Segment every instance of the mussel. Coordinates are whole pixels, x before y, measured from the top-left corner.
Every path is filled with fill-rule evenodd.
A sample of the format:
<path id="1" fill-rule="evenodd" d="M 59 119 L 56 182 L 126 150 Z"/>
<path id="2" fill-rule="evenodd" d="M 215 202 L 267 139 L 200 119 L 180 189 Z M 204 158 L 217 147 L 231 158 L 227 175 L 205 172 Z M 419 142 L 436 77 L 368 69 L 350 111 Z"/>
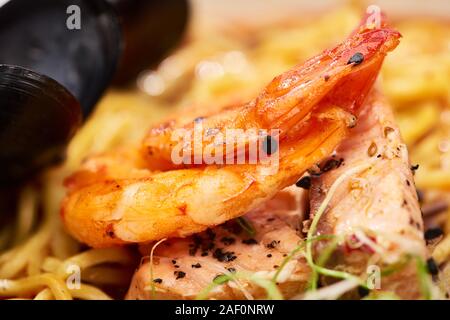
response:
<path id="1" fill-rule="evenodd" d="M 8 184 L 30 178 L 41 169 L 63 158 L 65 147 L 84 119 L 89 116 L 99 99 L 113 80 L 116 85 L 127 85 L 142 70 L 156 64 L 181 41 L 188 19 L 189 9 L 187 0 L 9 0 L 0 7 L 0 130 L 0 162 L 2 166 L 0 184 Z"/>

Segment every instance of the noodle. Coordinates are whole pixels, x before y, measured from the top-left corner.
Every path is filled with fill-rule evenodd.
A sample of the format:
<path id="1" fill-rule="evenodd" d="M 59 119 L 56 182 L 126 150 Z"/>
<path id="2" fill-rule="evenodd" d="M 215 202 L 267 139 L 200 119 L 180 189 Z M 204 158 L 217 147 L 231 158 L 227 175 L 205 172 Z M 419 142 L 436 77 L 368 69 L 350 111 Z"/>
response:
<path id="1" fill-rule="evenodd" d="M 140 262 L 130 248 L 85 249 L 65 232 L 59 217 L 60 203 L 65 193 L 62 181 L 90 154 L 101 152 L 126 144 L 137 143 L 149 126 L 172 113 L 193 105 L 197 108 L 216 108 L 222 105 L 248 100 L 273 76 L 325 48 L 336 43 L 357 24 L 359 12 L 350 6 L 325 15 L 311 23 L 276 26 L 258 31 L 257 36 L 240 32 L 226 34 L 218 31 L 193 28 L 188 44 L 175 53 L 150 74 L 165 83 L 162 92 L 154 91 L 145 80 L 146 73 L 139 80 L 140 92 L 110 92 L 100 103 L 94 112 L 69 145 L 67 159 L 63 166 L 47 170 L 39 180 L 39 187 L 32 185 L 26 186 L 21 193 L 15 221 L 0 231 L 0 297 L 15 299 L 57 300 L 83 299 L 106 300 L 112 297 L 102 290 L 113 285 L 120 292 L 119 299 L 129 285 L 129 273 Z M 417 185 L 425 194 L 425 204 L 438 199 L 450 201 L 450 58 L 448 51 L 450 45 L 450 26 L 442 23 L 416 20 L 412 21 L 405 20 L 397 24 L 403 35 L 402 45 L 388 57 L 382 71 L 382 85 L 395 110 L 402 133 L 409 148 L 412 161 L 421 165 L 415 176 Z M 317 298 L 324 294 L 344 292 L 356 286 L 354 280 L 346 280 L 306 296 L 306 298 Z M 450 259 L 450 233 L 435 248 L 432 256 L 440 264 L 447 264 Z M 222 72 L 209 72 L 204 63 L 216 65 Z M 447 231 L 450 232 L 450 213 L 446 212 Z M 443 287 L 450 288 L 450 283 L 445 283 Z"/>
<path id="2" fill-rule="evenodd" d="M 51 291 L 54 297 L 59 300 L 71 300 L 72 297 L 65 284 L 62 280 L 56 276 L 52 274 L 41 274 L 41 275 L 24 278 L 17 280 L 8 280 L 5 282 L 3 282 L 0 288 L 0 296 L 5 297 L 16 296 L 21 297 L 29 295 L 38 292 L 43 288 L 48 287 Z"/>

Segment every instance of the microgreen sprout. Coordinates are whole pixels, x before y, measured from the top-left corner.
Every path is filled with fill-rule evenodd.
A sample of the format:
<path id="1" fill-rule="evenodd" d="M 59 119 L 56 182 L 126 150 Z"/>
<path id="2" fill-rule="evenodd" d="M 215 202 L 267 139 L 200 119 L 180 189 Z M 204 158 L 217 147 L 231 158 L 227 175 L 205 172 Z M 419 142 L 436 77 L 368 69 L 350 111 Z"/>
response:
<path id="1" fill-rule="evenodd" d="M 256 231 L 254 227 L 249 220 L 244 217 L 240 217 L 236 219 L 237 222 L 241 227 L 248 235 L 253 237 L 256 233 Z"/>
<path id="2" fill-rule="evenodd" d="M 353 168 L 349 170 L 336 179 L 336 180 L 332 185 L 328 193 L 315 214 L 307 235 L 307 239 L 312 239 L 317 229 L 318 222 L 326 210 L 333 196 L 341 184 L 349 177 L 355 174 L 370 168 L 372 163 L 368 163 Z M 345 279 L 352 279 L 364 286 L 366 286 L 361 279 L 349 273 L 330 269 L 317 265 L 314 261 L 313 257 L 312 242 L 310 241 L 306 243 L 306 259 L 312 270 L 311 290 L 316 290 L 318 277 L 319 274 L 336 278 Z"/>

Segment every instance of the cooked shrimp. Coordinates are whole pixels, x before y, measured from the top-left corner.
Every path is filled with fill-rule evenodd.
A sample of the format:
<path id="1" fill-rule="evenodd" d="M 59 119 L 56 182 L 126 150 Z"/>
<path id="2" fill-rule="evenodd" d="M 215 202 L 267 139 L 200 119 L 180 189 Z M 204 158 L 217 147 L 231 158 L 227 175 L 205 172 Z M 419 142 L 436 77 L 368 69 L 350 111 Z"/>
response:
<path id="1" fill-rule="evenodd" d="M 145 177 L 127 178 L 125 176 L 102 179 L 85 184 L 76 185 L 79 179 L 69 179 L 71 188 L 62 205 L 62 217 L 69 232 L 81 241 L 93 247 L 102 247 L 135 242 L 146 242 L 169 237 L 183 237 L 203 231 L 208 228 L 242 215 L 274 196 L 281 189 L 292 184 L 310 167 L 331 153 L 347 133 L 347 118 L 336 119 L 324 118 L 328 114 L 324 112 L 311 119 L 306 129 L 300 130 L 281 145 L 279 153 L 279 166 L 276 173 L 267 175 L 265 165 L 245 165 L 211 166 L 149 174 Z M 79 176 L 98 176 L 95 172 L 91 172 L 89 167 L 75 174 Z M 108 164 L 104 164 L 97 167 L 104 168 Z"/>
<path id="2" fill-rule="evenodd" d="M 423 222 L 406 147 L 401 138 L 390 108 L 376 93 L 369 96 L 368 102 L 361 110 L 358 123 L 349 136 L 339 147 L 335 155 L 335 159 L 342 159 L 342 166 L 312 179 L 311 200 L 311 212 L 316 212 L 334 181 L 348 170 L 368 163 L 371 167 L 351 177 L 334 193 L 328 209 L 320 219 L 317 228 L 317 235 L 331 234 L 340 235 L 351 241 L 341 247 L 332 264 L 366 276 L 366 270 L 371 263 L 382 268 L 388 264 L 395 264 L 411 257 L 425 258 L 426 249 L 423 234 Z M 383 276 L 381 280 L 381 289 L 396 293 L 403 298 L 420 298 L 420 284 L 417 278 L 416 262 L 413 258 L 405 265 L 399 265 L 397 272 L 390 276 Z M 322 244 L 317 249 L 321 250 Z"/>
<path id="3" fill-rule="evenodd" d="M 330 50 L 326 50 L 322 53 L 274 79 L 262 92 L 256 99 L 242 106 L 233 108 L 207 116 L 198 118 L 186 117 L 169 121 L 150 129 L 143 142 L 142 151 L 147 160 L 149 166 L 156 169 L 166 169 L 174 167 L 173 158 L 174 147 L 173 136 L 175 130 L 181 128 L 192 130 L 200 123 L 210 140 L 214 140 L 214 135 L 224 134 L 227 129 L 275 129 L 280 130 L 279 139 L 281 140 L 293 126 L 307 117 L 312 110 L 321 104 L 334 104 L 348 111 L 352 112 L 359 108 L 377 76 L 379 69 L 386 54 L 397 46 L 400 35 L 395 31 L 388 28 L 384 20 L 379 29 L 366 25 L 370 22 L 365 18 L 358 29 L 347 39 L 341 44 Z M 223 154 L 225 158 L 231 149 L 224 142 Z M 204 155 L 208 140 L 200 148 Z M 192 146 L 197 142 L 192 138 L 187 145 Z M 192 158 L 197 150 L 193 150 Z M 191 161 L 183 165 L 190 165 Z"/>
<path id="4" fill-rule="evenodd" d="M 398 44 L 399 33 L 388 29 L 370 29 L 362 28 L 343 44 L 326 52 L 272 81 L 259 98 L 244 107 L 225 110 L 205 119 L 217 129 L 224 131 L 228 128 L 269 129 L 282 129 L 276 153 L 268 156 L 276 165 L 275 172 L 268 174 L 268 164 L 213 165 L 161 172 L 150 172 L 154 166 L 146 159 L 147 168 L 139 168 L 142 162 L 138 155 L 121 157 L 118 161 L 114 154 L 92 159 L 72 177 L 68 179 L 69 191 L 62 205 L 62 216 L 68 231 L 78 239 L 94 247 L 103 247 L 121 244 L 147 242 L 169 237 L 186 237 L 240 216 L 257 207 L 272 197 L 280 190 L 292 184 L 309 168 L 331 153 L 346 136 L 349 126 L 354 124 L 354 118 L 348 111 L 357 111 L 377 75 L 384 56 Z M 158 152 L 164 155 L 167 141 L 163 139 Z M 356 52 L 359 60 L 353 60 Z M 113 169 L 123 165 L 122 169 Z M 361 60 L 361 52 L 365 58 Z"/>

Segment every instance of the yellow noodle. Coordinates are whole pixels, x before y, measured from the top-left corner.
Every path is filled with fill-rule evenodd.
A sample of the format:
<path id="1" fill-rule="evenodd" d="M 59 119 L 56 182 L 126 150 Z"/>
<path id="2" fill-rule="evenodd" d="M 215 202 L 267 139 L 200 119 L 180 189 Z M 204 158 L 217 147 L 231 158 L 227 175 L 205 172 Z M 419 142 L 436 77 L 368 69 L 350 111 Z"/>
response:
<path id="1" fill-rule="evenodd" d="M 31 296 L 39 292 L 45 288 L 49 288 L 54 296 L 58 300 L 71 300 L 72 297 L 65 284 L 61 279 L 56 276 L 52 274 L 43 274 L 35 276 L 19 279 L 21 280 L 8 280 L 5 282 L 3 282 L 0 288 L 0 297 L 26 297 Z"/>
<path id="2" fill-rule="evenodd" d="M 81 276 L 82 281 L 84 282 L 101 286 L 109 285 L 120 286 L 128 286 L 130 281 L 130 273 L 122 268 L 116 268 L 100 266 L 96 266 L 85 269 L 82 273 Z"/>
<path id="3" fill-rule="evenodd" d="M 433 257 L 438 264 L 440 264 L 446 261 L 450 256 L 450 235 L 447 235 L 436 247 L 433 252 Z"/>
<path id="4" fill-rule="evenodd" d="M 111 300 L 112 298 L 110 297 L 102 291 L 95 287 L 85 284 L 81 284 L 80 288 L 74 289 L 69 289 L 70 292 L 75 299 L 90 300 Z"/>
<path id="5" fill-rule="evenodd" d="M 425 167 L 419 169 L 416 173 L 415 178 L 416 183 L 419 188 L 428 189 L 442 189 L 446 190 L 450 189 L 450 171 L 434 169 L 429 169 Z"/>
<path id="6" fill-rule="evenodd" d="M 428 132 L 435 128 L 436 122 L 438 121 L 440 113 L 437 104 L 427 103 L 419 106 L 413 109 L 406 112 L 400 113 L 397 117 L 398 123 L 401 130 L 402 136 L 405 141 L 408 145 L 412 145 L 414 143 Z"/>
<path id="7" fill-rule="evenodd" d="M 56 273 L 58 269 L 62 264 L 64 262 L 59 259 L 54 257 L 49 256 L 51 257 L 46 257 L 42 265 L 42 269 L 44 272 L 55 273 Z"/>
<path id="8" fill-rule="evenodd" d="M 29 257 L 28 261 L 27 270 L 27 274 L 28 276 L 32 276 L 37 275 L 41 273 L 41 267 L 46 255 L 48 254 L 47 250 L 43 250 L 34 253 L 33 256 Z"/>
<path id="9" fill-rule="evenodd" d="M 1 230 L 0 231 L 0 252 L 5 249 L 6 249 L 9 244 L 13 233 L 13 229 L 7 226 Z M 1 264 L 1 260 L 0 262 Z"/>
<path id="10" fill-rule="evenodd" d="M 43 250 L 48 243 L 50 237 L 52 224 L 46 224 L 33 236 L 24 244 L 17 249 L 14 253 L 10 253 L 9 259 L 3 263 L 0 267 L 0 278 L 8 279 L 17 276 L 26 266 L 30 259 L 32 259 L 33 255 Z"/>
<path id="11" fill-rule="evenodd" d="M 47 288 L 38 293 L 34 298 L 34 300 L 53 300 L 54 298 L 54 297 L 51 290 Z"/>
<path id="12" fill-rule="evenodd" d="M 79 252 L 80 247 L 79 243 L 72 238 L 64 231 L 61 221 L 57 220 L 57 225 L 54 230 L 50 245 L 52 251 L 54 256 L 62 260 L 67 259 Z"/>
<path id="13" fill-rule="evenodd" d="M 34 222 L 36 218 L 36 214 L 38 195 L 32 187 L 28 186 L 23 190 L 19 200 L 19 205 L 17 223 L 15 234 L 15 239 L 14 241 L 16 244 L 21 242 L 31 231 Z"/>
<path id="14" fill-rule="evenodd" d="M 64 277 L 68 275 L 67 272 L 68 268 L 72 265 L 78 266 L 81 270 L 97 265 L 104 263 L 115 263 L 123 265 L 131 265 L 134 261 L 128 250 L 124 248 L 108 248 L 104 249 L 92 249 L 90 250 L 68 259 L 62 263 L 57 272 L 60 276 Z"/>
<path id="15" fill-rule="evenodd" d="M 422 166 L 439 166 L 440 159 L 437 153 L 438 151 L 438 145 L 442 138 L 440 132 L 434 131 L 415 146 L 411 151 L 411 158 L 413 163 L 418 163 Z M 430 156 L 434 154 L 436 156 Z"/>
<path id="16" fill-rule="evenodd" d="M 447 219 L 445 226 L 445 232 L 446 234 L 450 234 L 450 209 L 448 209 L 446 213 Z M 449 284 L 450 286 L 450 283 Z"/>

